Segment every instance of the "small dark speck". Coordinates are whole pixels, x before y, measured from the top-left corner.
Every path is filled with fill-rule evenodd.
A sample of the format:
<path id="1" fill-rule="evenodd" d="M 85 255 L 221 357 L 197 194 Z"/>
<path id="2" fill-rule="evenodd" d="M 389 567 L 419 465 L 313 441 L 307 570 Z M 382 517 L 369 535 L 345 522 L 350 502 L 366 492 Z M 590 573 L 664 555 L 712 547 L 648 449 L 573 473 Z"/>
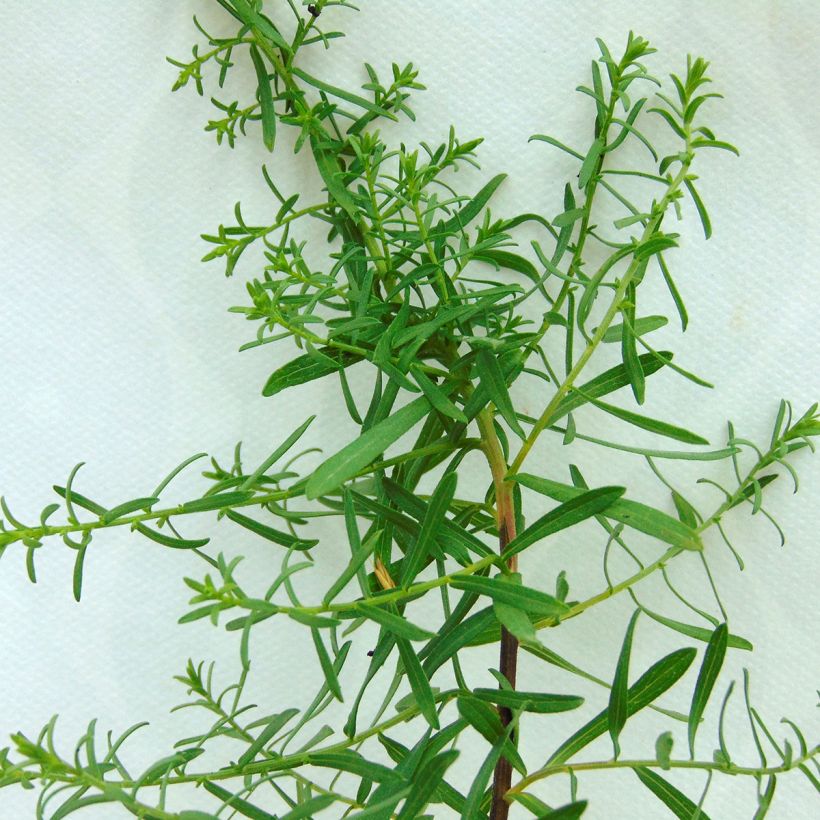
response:
<path id="1" fill-rule="evenodd" d="M 373 657 L 374 653 L 374 650 L 369 650 L 367 653 L 368 657 Z"/>
<path id="2" fill-rule="evenodd" d="M 315 18 L 319 16 L 321 12 L 314 4 L 309 4 L 307 7 L 308 12 Z"/>

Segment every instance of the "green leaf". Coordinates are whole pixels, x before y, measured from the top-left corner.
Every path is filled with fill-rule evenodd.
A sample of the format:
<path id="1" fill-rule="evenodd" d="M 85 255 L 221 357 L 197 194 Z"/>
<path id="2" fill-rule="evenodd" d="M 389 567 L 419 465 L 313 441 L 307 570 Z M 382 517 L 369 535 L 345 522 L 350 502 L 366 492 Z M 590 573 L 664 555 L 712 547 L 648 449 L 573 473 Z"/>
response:
<path id="1" fill-rule="evenodd" d="M 548 422 L 553 423 L 569 413 L 586 403 L 585 395 L 595 398 L 605 395 L 629 384 L 629 378 L 623 365 L 623 363 L 608 370 L 586 383 L 578 390 L 565 397 L 559 404 Z M 665 364 L 649 353 L 638 356 L 645 378 L 656 372 Z M 671 360 L 673 354 L 667 351 L 661 351 L 660 356 Z"/>
<path id="2" fill-rule="evenodd" d="M 204 780 L 202 784 L 205 789 L 235 811 L 245 817 L 251 818 L 251 820 L 278 820 L 275 816 L 253 805 L 244 799 L 239 797 L 216 783 Z"/>
<path id="3" fill-rule="evenodd" d="M 694 746 L 697 730 L 725 657 L 728 641 L 728 626 L 723 622 L 715 629 L 706 649 L 695 687 L 691 704 L 688 728 L 688 738 L 690 754 L 694 760 Z"/>
<path id="4" fill-rule="evenodd" d="M 339 165 L 337 151 L 330 147 L 328 138 L 325 134 L 318 136 L 312 133 L 310 142 L 317 168 L 324 182 L 331 199 L 342 208 L 355 223 L 359 221 L 360 215 L 354 199 L 342 180 L 342 171 Z M 264 395 L 271 395 L 269 392 Z"/>
<path id="5" fill-rule="evenodd" d="M 103 522 L 107 524 L 117 519 L 125 516 L 133 512 L 142 511 L 148 511 L 151 506 L 160 500 L 156 497 L 142 497 L 125 502 L 112 508 L 102 516 Z"/>
<path id="6" fill-rule="evenodd" d="M 285 710 L 270 717 L 265 727 L 242 755 L 238 759 L 237 764 L 240 768 L 252 762 L 263 749 L 288 722 L 299 713 L 299 709 L 291 708 Z"/>
<path id="7" fill-rule="evenodd" d="M 504 575 L 491 578 L 472 575 L 466 576 L 456 575 L 450 584 L 455 588 L 484 595 L 539 617 L 559 617 L 570 609 L 567 605 L 548 594 L 532 588 L 520 585 L 513 580 L 507 580 Z"/>
<path id="8" fill-rule="evenodd" d="M 633 412 L 601 401 L 589 396 L 584 396 L 587 401 L 602 410 L 630 424 L 668 438 L 695 445 L 708 445 L 710 441 L 681 427 Z"/>
<path id="9" fill-rule="evenodd" d="M 402 663 L 417 704 L 421 713 L 430 726 L 434 729 L 439 729 L 439 722 L 435 702 L 435 698 L 426 675 L 415 652 L 407 639 L 399 638 L 397 644 Z"/>
<path id="10" fill-rule="evenodd" d="M 149 785 L 157 782 L 165 775 L 172 770 L 184 765 L 201 755 L 205 750 L 200 747 L 183 749 L 171 755 L 161 759 L 148 767 L 136 782 L 140 785 Z"/>
<path id="11" fill-rule="evenodd" d="M 257 77 L 261 116 L 262 120 L 263 140 L 269 151 L 273 151 L 276 137 L 276 117 L 269 75 L 263 59 L 256 45 L 252 43 L 250 47 L 250 53 Z"/>
<path id="12" fill-rule="evenodd" d="M 413 582 L 420 571 L 429 561 L 434 543 L 442 526 L 456 490 L 457 482 L 457 473 L 448 471 L 441 479 L 429 501 L 418 536 L 415 541 L 407 551 L 402 565 L 401 582 L 402 588 L 407 589 Z"/>
<path id="13" fill-rule="evenodd" d="M 316 350 L 323 355 L 321 359 L 308 354 L 300 356 L 277 369 L 269 378 L 262 392 L 263 396 L 270 397 L 287 388 L 315 380 L 335 372 L 361 360 L 361 356 L 331 347 L 323 347 Z"/>
<path id="14" fill-rule="evenodd" d="M 625 488 L 619 487 L 601 487 L 586 492 L 582 492 L 566 501 L 540 518 L 515 537 L 507 546 L 504 554 L 515 555 L 531 545 L 559 531 L 605 511 L 623 495 Z M 525 474 L 518 474 L 510 478 L 527 486 L 526 481 L 529 477 Z M 522 481 L 522 475 L 526 478 Z"/>
<path id="15" fill-rule="evenodd" d="M 668 324 L 668 318 L 658 315 L 637 318 L 632 324 L 635 334 L 639 336 L 661 328 Z M 611 325 L 606 331 L 602 339 L 603 343 L 613 343 L 621 341 L 624 325 L 620 323 Z"/>
<path id="16" fill-rule="evenodd" d="M 586 156 L 583 161 L 579 174 L 579 189 L 585 189 L 595 171 L 604 148 L 604 142 L 598 137 L 592 144 Z"/>
<path id="17" fill-rule="evenodd" d="M 499 174 L 493 178 L 477 193 L 473 199 L 449 219 L 435 226 L 428 232 L 427 237 L 430 240 L 459 233 L 474 219 L 479 215 L 491 197 L 506 177 L 506 174 Z M 418 231 L 387 231 L 394 239 L 406 242 L 412 245 L 420 245 L 423 241 Z"/>
<path id="18" fill-rule="evenodd" d="M 73 593 L 75 601 L 79 602 L 81 598 L 84 561 L 89 541 L 85 541 L 77 551 L 73 572 Z"/>
<path id="19" fill-rule="evenodd" d="M 667 627 L 688 637 L 708 643 L 713 636 L 713 630 L 680 622 L 651 611 L 643 606 L 641 608 L 649 617 Z M 753 651 L 753 644 L 745 638 L 732 634 L 727 635 L 727 647 L 749 651 Z"/>
<path id="20" fill-rule="evenodd" d="M 525 441 L 526 435 L 517 418 L 507 387 L 505 379 L 495 355 L 487 349 L 480 349 L 476 358 L 476 366 L 481 385 L 486 389 L 491 400 L 512 430 Z"/>
<path id="21" fill-rule="evenodd" d="M 474 820 L 482 816 L 481 806 L 490 778 L 505 747 L 509 743 L 509 739 L 514 724 L 510 724 L 494 743 L 489 753 L 479 768 L 469 790 L 461 815 L 461 820 Z"/>
<path id="22" fill-rule="evenodd" d="M 392 613 L 383 608 L 373 604 L 360 603 L 355 606 L 355 612 L 376 622 L 399 638 L 403 638 L 410 641 L 416 641 L 427 640 L 433 637 L 433 633 L 421 628 L 403 617 Z"/>
<path id="23" fill-rule="evenodd" d="M 629 622 L 622 645 L 611 689 L 607 713 L 608 728 L 613 743 L 615 759 L 619 756 L 620 748 L 618 739 L 628 717 L 628 682 L 629 666 L 633 636 L 636 622 L 641 610 L 636 608 Z"/>
<path id="24" fill-rule="evenodd" d="M 312 626 L 311 631 L 312 639 L 319 659 L 322 672 L 329 690 L 334 697 L 341 702 L 344 700 L 339 682 L 329 655 L 325 646 L 318 628 Z"/>
<path id="25" fill-rule="evenodd" d="M 457 697 L 457 706 L 459 714 L 483 737 L 490 743 L 494 744 L 500 740 L 504 740 L 503 747 L 503 754 L 509 760 L 513 767 L 523 775 L 526 775 L 526 768 L 515 745 L 505 735 L 510 725 L 505 728 L 502 724 L 498 712 L 489 704 L 470 695 Z"/>
<path id="26" fill-rule="evenodd" d="M 177 549 L 191 549 L 203 547 L 209 543 L 210 538 L 198 539 L 185 539 L 169 536 L 150 528 L 141 523 L 136 525 L 136 530 L 150 539 L 164 546 Z"/>
<path id="27" fill-rule="evenodd" d="M 305 494 L 308 499 L 314 499 L 338 489 L 343 483 L 365 468 L 378 456 L 428 414 L 430 405 L 427 399 L 421 396 L 372 427 L 317 468 L 305 484 Z"/>
<path id="28" fill-rule="evenodd" d="M 627 716 L 630 717 L 653 702 L 676 683 L 685 674 L 697 654 L 695 649 L 685 648 L 671 653 L 654 664 L 627 690 Z M 608 710 L 604 710 L 577 731 L 560 746 L 549 759 L 550 764 L 563 763 L 608 730 Z"/>
<path id="29" fill-rule="evenodd" d="M 401 810 L 395 820 L 416 820 L 434 796 L 436 791 L 443 780 L 446 772 L 460 753 L 454 749 L 439 754 L 424 762 L 414 774 L 413 790 L 408 796 Z"/>
<path id="30" fill-rule="evenodd" d="M 253 497 L 253 491 L 235 491 L 215 494 L 183 503 L 180 507 L 180 513 L 188 513 L 218 510 L 246 502 Z"/>
<path id="31" fill-rule="evenodd" d="M 232 510 L 227 510 L 225 514 L 227 518 L 254 533 L 285 548 L 301 551 L 309 550 L 319 543 L 318 539 L 301 539 L 290 534 L 273 528 L 254 519 Z"/>
<path id="32" fill-rule="evenodd" d="M 346 772 L 378 782 L 402 780 L 402 776 L 393 770 L 380 764 L 367 760 L 358 753 L 348 750 L 333 752 L 310 753 L 307 757 L 308 764 Z"/>
<path id="33" fill-rule="evenodd" d="M 269 468 L 290 449 L 301 437 L 316 417 L 312 415 L 292 433 L 287 437 L 285 441 L 274 450 L 259 466 L 251 475 L 247 477 L 239 487 L 240 490 L 247 490 L 253 487 Z"/>
<path id="34" fill-rule="evenodd" d="M 530 617 L 522 610 L 498 600 L 493 600 L 492 609 L 499 623 L 505 628 L 523 644 L 538 643 L 537 633 Z"/>
<path id="35" fill-rule="evenodd" d="M 493 703 L 510 709 L 543 714 L 548 714 L 572 710 L 580 707 L 585 700 L 580 696 L 531 692 L 513 690 L 478 688 L 473 691 L 473 695 L 479 699 Z"/>
<path id="36" fill-rule="evenodd" d="M 586 212 L 584 208 L 573 208 L 563 212 L 557 216 L 552 221 L 552 225 L 559 228 L 567 227 L 572 225 L 584 216 Z"/>
<path id="37" fill-rule="evenodd" d="M 398 119 L 394 114 L 361 96 L 331 85 L 321 80 L 310 75 L 303 70 L 297 67 L 293 67 L 291 71 L 293 75 L 298 77 L 319 90 L 362 108 L 380 116 L 382 116 L 394 121 Z"/>
<path id="38" fill-rule="evenodd" d="M 633 770 L 643 784 L 671 810 L 679 820 L 691 820 L 698 809 L 697 805 L 661 776 L 646 767 L 635 767 Z M 698 815 L 698 820 L 711 820 L 701 808 Z"/>
<path id="39" fill-rule="evenodd" d="M 578 820 L 586 809 L 588 804 L 586 800 L 582 800 L 567 804 L 557 809 L 548 812 L 539 816 L 537 820 Z"/>
<path id="40" fill-rule="evenodd" d="M 684 183 L 692 198 L 699 216 L 704 232 L 705 237 L 708 241 L 712 234 L 712 228 L 710 219 L 707 210 L 692 181 L 693 177 L 685 177 Z"/>
<path id="41" fill-rule="evenodd" d="M 584 159 L 583 155 L 552 137 L 547 135 L 535 134 L 529 138 L 529 141 L 542 141 L 554 146 L 580 160 Z"/>
<path id="42" fill-rule="evenodd" d="M 336 802 L 336 798 L 332 795 L 317 795 L 301 803 L 285 814 L 280 816 L 280 820 L 304 820 L 307 818 L 312 818 L 314 814 L 326 808 Z"/>
<path id="43" fill-rule="evenodd" d="M 641 503 L 624 499 L 615 501 L 601 514 L 647 534 L 673 546 L 690 550 L 703 550 L 703 545 L 698 533 L 677 519 L 667 514 Z M 515 480 L 527 487 L 554 499 L 564 502 L 579 497 L 585 490 L 524 473 L 515 476 Z"/>
<path id="44" fill-rule="evenodd" d="M 411 374 L 432 406 L 443 415 L 465 424 L 469 421 L 463 411 L 456 406 L 439 386 L 432 382 L 418 366 L 411 365 L 410 370 Z"/>

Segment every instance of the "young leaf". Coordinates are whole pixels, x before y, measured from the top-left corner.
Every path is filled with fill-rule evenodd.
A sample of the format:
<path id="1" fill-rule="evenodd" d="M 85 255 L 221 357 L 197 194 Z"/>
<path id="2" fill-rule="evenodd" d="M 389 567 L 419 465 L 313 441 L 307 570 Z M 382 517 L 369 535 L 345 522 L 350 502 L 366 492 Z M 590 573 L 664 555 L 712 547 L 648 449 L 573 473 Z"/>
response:
<path id="1" fill-rule="evenodd" d="M 376 424 L 355 440 L 327 460 L 311 475 L 305 486 L 305 494 L 308 499 L 314 499 L 336 490 L 345 482 L 366 467 L 379 455 L 426 416 L 431 406 L 424 396 L 414 400 L 384 420 Z"/>
<path id="2" fill-rule="evenodd" d="M 109 523 L 128 514 L 142 510 L 148 511 L 149 508 L 159 500 L 156 496 L 152 497 L 144 497 L 125 502 L 112 508 L 102 516 L 103 523 Z"/>
<path id="3" fill-rule="evenodd" d="M 248 501 L 253 496 L 253 492 L 249 491 L 235 491 L 215 494 L 183 503 L 180 507 L 180 512 L 185 513 L 200 512 L 218 510 Z"/>
<path id="4" fill-rule="evenodd" d="M 280 820 L 309 820 L 315 814 L 336 802 L 336 797 L 332 795 L 317 795 L 300 803 L 290 811 L 285 814 L 280 816 Z"/>
<path id="5" fill-rule="evenodd" d="M 698 809 L 697 805 L 683 794 L 675 787 L 652 770 L 644 767 L 635 767 L 633 770 L 643 784 L 671 810 L 679 820 L 691 820 Z M 699 820 L 711 820 L 701 808 L 697 816 Z"/>
<path id="6" fill-rule="evenodd" d="M 362 356 L 330 347 L 317 348 L 322 355 L 321 359 L 307 354 L 300 356 L 277 369 L 269 378 L 262 391 L 263 396 L 270 397 L 290 387 L 315 380 L 347 367 L 352 364 L 361 360 Z"/>
<path id="7" fill-rule="evenodd" d="M 539 815 L 538 820 L 579 820 L 589 804 L 585 799 L 567 804 L 557 809 Z"/>
<path id="8" fill-rule="evenodd" d="M 637 318 L 632 324 L 635 334 L 639 336 L 663 327 L 669 323 L 666 317 L 658 315 Z M 602 342 L 607 343 L 611 343 L 620 342 L 624 328 L 623 323 L 610 325 L 602 338 Z"/>
<path id="9" fill-rule="evenodd" d="M 506 737 L 506 733 L 512 723 L 506 728 L 502 725 L 498 712 L 489 704 L 469 695 L 457 698 L 458 713 L 480 734 L 491 744 L 494 744 L 503 738 L 502 752 L 516 770 L 522 774 L 526 774 L 526 768 L 515 745 Z"/>
<path id="10" fill-rule="evenodd" d="M 693 695 L 688 726 L 688 738 L 690 754 L 694 760 L 694 743 L 698 727 L 724 660 L 728 642 L 728 626 L 723 622 L 715 630 L 706 648 Z"/>
<path id="11" fill-rule="evenodd" d="M 613 743 L 615 759 L 619 756 L 620 750 L 618 739 L 628 717 L 628 681 L 629 665 L 633 636 L 636 622 L 641 610 L 636 608 L 629 622 L 622 645 L 610 694 L 609 703 L 607 713 L 608 728 Z"/>

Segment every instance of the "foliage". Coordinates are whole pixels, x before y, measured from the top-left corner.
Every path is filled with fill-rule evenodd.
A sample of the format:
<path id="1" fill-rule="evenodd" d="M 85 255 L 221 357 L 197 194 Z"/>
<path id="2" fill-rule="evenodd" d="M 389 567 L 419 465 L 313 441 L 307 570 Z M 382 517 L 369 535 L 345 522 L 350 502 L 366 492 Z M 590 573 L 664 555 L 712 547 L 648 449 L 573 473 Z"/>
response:
<path id="1" fill-rule="evenodd" d="M 282 150 L 283 142 L 313 157 L 325 191 L 306 206 L 263 173 L 275 203 L 269 224 L 249 225 L 237 203 L 232 221 L 205 235 L 207 261 L 220 261 L 230 276 L 253 245 L 264 254 L 263 270 L 247 284 L 248 302 L 232 309 L 257 325 L 248 349 L 286 340 L 297 349 L 262 387 L 266 397 L 325 377 L 337 382 L 358 435 L 305 476 L 296 470 L 294 448 L 309 435 L 310 417 L 257 466 L 245 467 L 239 452 L 229 470 L 212 460 L 202 496 L 171 506 L 162 499 L 171 481 L 201 456 L 190 458 L 162 480 L 151 495 L 108 506 L 77 492 L 77 467 L 36 522 L 20 522 L 3 500 L 0 550 L 22 550 L 32 583 L 43 542 L 59 537 L 75 554 L 74 596 L 81 599 L 85 555 L 101 531 L 125 526 L 164 547 L 186 551 L 207 564 L 204 575 L 184 578 L 193 595 L 180 624 L 206 619 L 239 634 L 240 677 L 221 690 L 212 667 L 191 660 L 178 678 L 189 698 L 179 707 L 200 711 L 204 727 L 140 773 L 125 764 L 123 746 L 141 724 L 101 738 L 93 720 L 70 758 L 59 751 L 54 719 L 33 739 L 18 733 L 0 754 L 0 785 L 41 786 L 37 816 L 58 820 L 91 805 L 114 803 L 133 816 L 158 820 L 231 817 L 295 819 L 317 815 L 355 818 L 506 817 L 511 802 L 540 818 L 576 818 L 586 810 L 578 781 L 585 771 L 627 767 L 678 818 L 707 817 L 703 800 L 687 797 L 659 771 L 694 768 L 712 774 L 746 775 L 758 783 L 759 818 L 767 812 L 780 775 L 796 769 L 818 788 L 816 750 L 790 721 L 797 743 L 779 743 L 743 692 L 761 763 L 741 766 L 723 738 L 723 720 L 734 682 L 723 699 L 717 751 L 704 758 L 699 725 L 713 701 L 726 653 L 753 648 L 732 632 L 716 590 L 717 616 L 691 605 L 695 623 L 684 623 L 645 607 L 635 591 L 644 579 L 660 574 L 676 597 L 665 568 L 682 555 L 700 561 L 713 588 L 708 558 L 718 536 L 737 554 L 721 523 L 738 506 L 774 520 L 763 504 L 767 486 L 785 472 L 798 484 L 792 457 L 820 434 L 817 403 L 798 416 L 782 401 L 768 443 L 761 448 L 730 430 L 725 447 L 713 449 L 695 432 L 612 403 L 618 390 L 642 404 L 652 375 L 666 369 L 703 384 L 645 338 L 669 320 L 640 313 L 637 298 L 646 277 L 662 276 L 684 331 L 689 317 L 667 263 L 680 239 L 669 224 L 685 196 L 691 198 L 707 239 L 713 230 L 692 170 L 702 150 L 737 151 L 703 123 L 711 97 L 706 61 L 690 58 L 669 91 L 644 65 L 655 49 L 632 33 L 618 58 L 602 40 L 584 94 L 594 102 L 591 143 L 576 149 L 549 135 L 533 136 L 575 159 L 578 176 L 565 184 L 562 212 L 495 218 L 488 206 L 505 175 L 497 175 L 472 194 L 457 191 L 452 172 L 475 162 L 480 139 L 460 140 L 452 128 L 439 146 L 388 145 L 375 127 L 384 120 L 413 120 L 412 93 L 422 89 L 415 66 L 394 66 L 387 80 L 366 64 L 367 82 L 356 92 L 338 87 L 302 69 L 297 57 L 312 45 L 328 46 L 342 32 L 321 30 L 331 0 L 299 8 L 290 0 L 291 22 L 268 16 L 258 0 L 219 0 L 236 33 L 218 38 L 196 23 L 205 41 L 179 69 L 175 90 L 190 84 L 202 95 L 209 71 L 221 89 L 235 64 L 246 62 L 256 79 L 255 92 L 245 101 L 212 101 L 221 116 L 206 125 L 221 144 L 260 134 L 268 151 Z M 263 708 L 246 701 L 256 626 L 272 617 L 300 623 L 325 681 L 309 703 L 291 703 L 287 692 Z M 638 501 L 621 485 L 590 487 L 576 466 L 539 475 L 522 470 L 534 444 L 546 432 L 569 446 L 577 439 L 644 458 L 670 494 L 657 506 Z M 522 759 L 517 737 L 531 717 L 581 709 L 584 699 L 572 691 L 522 691 L 515 686 L 518 649 L 608 692 L 591 716 L 542 762 Z M 546 549 L 550 537 L 584 522 L 600 525 L 606 587 L 594 597 L 572 601 L 565 572 L 547 593 L 518 569 L 519 554 Z M 544 632 L 625 591 L 635 603 L 609 683 L 551 650 Z M 280 567 L 247 591 L 237 579 L 241 556 L 208 553 L 208 539 L 184 537 L 186 517 L 214 513 L 282 549 Z M 701 511 L 666 480 L 657 464 L 668 459 L 732 460 L 737 484 L 728 488 L 706 478 L 721 494 L 712 511 Z M 335 518 L 347 538 L 350 560 L 319 602 L 302 603 L 294 577 L 315 568 L 321 544 L 310 524 L 316 516 Z M 689 758 L 673 756 L 672 733 L 664 732 L 640 761 L 621 757 L 620 742 L 632 716 L 648 707 L 688 726 Z M 686 447 L 638 449 L 581 433 L 574 414 L 583 406 Z M 635 678 L 629 658 L 646 618 L 669 628 L 679 645 Z M 500 643 L 498 688 L 478 687 L 466 658 L 474 645 Z M 688 715 L 662 708 L 657 701 L 691 669 L 697 671 Z M 211 811 L 169 809 L 175 786 L 197 784 L 213 798 Z M 550 807 L 536 793 L 540 780 L 570 772 L 569 803 Z M 484 761 L 468 777 L 453 774 L 460 744 L 485 744 Z M 377 630 L 365 680 L 347 674 L 346 659 Z M 464 474 L 479 453 L 489 469 L 486 494 L 471 493 Z M 375 679 L 385 665 L 394 670 L 383 701 L 364 729 Z M 298 233 L 310 221 L 326 230 L 325 263 L 315 268 L 316 248 Z M 534 418 L 517 409 L 513 383 L 547 399 Z M 645 147 L 648 167 L 622 168 L 618 149 L 628 141 Z M 372 393 L 363 401 L 349 386 L 348 370 L 369 367 Z M 613 197 L 624 212 L 611 226 L 595 221 L 599 199 Z M 636 564 L 631 576 L 612 578 L 606 562 L 619 549 Z M 593 374 L 590 364 L 607 343 L 620 347 L 620 362 Z M 592 740 L 609 734 L 613 758 L 578 759 Z M 335 701 L 345 701 L 345 725 L 318 727 L 318 719 Z M 220 765 L 198 768 L 199 758 L 221 740 L 232 750 Z M 525 222 L 541 233 L 524 253 L 513 236 Z M 627 176 L 646 186 L 640 202 L 632 202 L 618 187 Z M 655 558 L 644 562 L 629 543 L 644 535 L 653 540 Z M 676 146 L 667 154 L 654 147 L 659 124 Z M 415 601 L 440 599 L 437 621 Z M 538 518 L 528 512 L 541 498 L 555 504 Z M 416 739 L 407 747 L 392 732 L 397 726 Z M 778 758 L 768 763 L 764 742 Z"/>

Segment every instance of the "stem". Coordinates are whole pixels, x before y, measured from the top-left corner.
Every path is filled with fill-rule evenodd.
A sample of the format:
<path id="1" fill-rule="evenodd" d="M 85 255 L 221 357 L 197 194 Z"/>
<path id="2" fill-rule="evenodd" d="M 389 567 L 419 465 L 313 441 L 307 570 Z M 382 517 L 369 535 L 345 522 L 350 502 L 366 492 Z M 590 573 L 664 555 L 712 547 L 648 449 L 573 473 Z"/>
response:
<path id="1" fill-rule="evenodd" d="M 499 440 L 494 428 L 492 410 L 486 407 L 477 418 L 485 453 L 492 473 L 496 497 L 496 509 L 499 537 L 499 553 L 503 555 L 509 542 L 515 537 L 515 517 L 511 483 L 504 480 L 507 466 Z M 491 820 L 507 820 L 510 807 L 503 795 L 510 789 L 512 778 L 512 768 L 508 758 L 501 756 L 494 771 Z M 514 690 L 516 685 L 517 658 L 519 645 L 517 639 L 502 625 L 500 646 L 499 669 Z M 507 727 L 512 721 L 512 711 L 507 707 L 500 706 L 498 711 L 503 727 Z M 516 572 L 517 567 L 517 556 L 511 556 L 507 565 L 510 571 Z M 510 733 L 510 742 L 515 742 L 514 731 Z"/>
<path id="2" fill-rule="evenodd" d="M 616 760 L 598 761 L 574 764 L 566 763 L 543 767 L 524 778 L 510 790 L 514 793 L 520 793 L 533 783 L 556 774 L 583 771 L 592 771 L 623 768 L 664 768 L 658 760 L 646 759 L 648 760 Z M 680 760 L 670 760 L 665 768 L 676 769 L 695 769 L 720 772 L 725 774 L 751 776 L 758 778 L 790 771 L 813 759 L 820 752 L 820 747 L 816 747 L 803 756 L 794 759 L 787 765 L 767 767 L 744 767 L 710 761 Z"/>

